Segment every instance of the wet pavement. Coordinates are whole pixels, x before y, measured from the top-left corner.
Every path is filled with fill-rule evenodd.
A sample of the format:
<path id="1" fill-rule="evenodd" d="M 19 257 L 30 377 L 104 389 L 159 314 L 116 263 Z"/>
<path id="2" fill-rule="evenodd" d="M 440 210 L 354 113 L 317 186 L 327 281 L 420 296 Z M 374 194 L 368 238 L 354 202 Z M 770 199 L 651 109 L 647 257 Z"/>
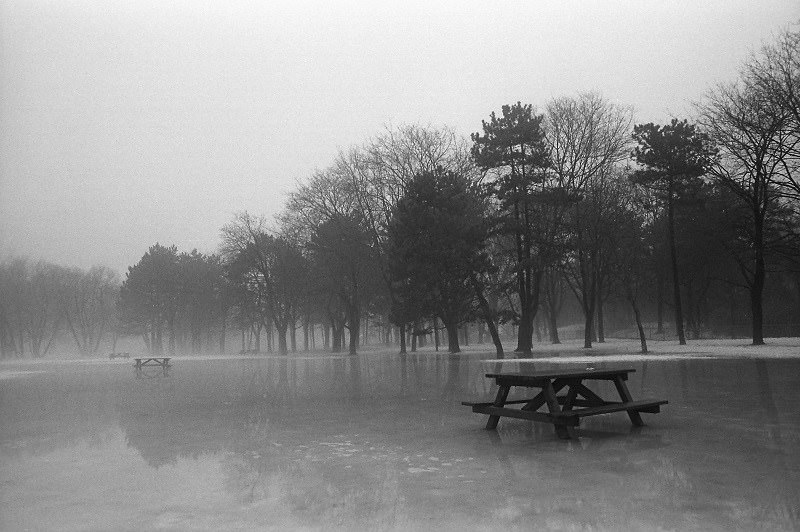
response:
<path id="1" fill-rule="evenodd" d="M 655 397 L 670 400 L 660 414 L 643 414 L 647 427 L 633 428 L 624 412 L 582 419 L 577 441 L 557 440 L 552 426 L 503 417 L 496 432 L 484 430 L 485 416 L 474 414 L 459 401 L 492 397 L 494 389 L 485 372 L 586 368 L 586 363 L 526 362 L 489 363 L 490 353 L 453 356 L 428 352 L 414 355 L 371 353 L 352 358 L 321 355 L 282 358 L 213 360 L 176 359 L 166 376 L 158 367 L 138 376 L 128 361 L 88 364 L 2 364 L 0 386 L 0 530 L 82 529 L 408 529 L 697 530 L 798 530 L 800 517 L 800 360 L 678 359 L 604 363 L 599 356 L 592 368 L 636 368 L 628 384 L 634 398 Z M 612 391 L 601 383 L 589 386 L 607 396 Z"/>

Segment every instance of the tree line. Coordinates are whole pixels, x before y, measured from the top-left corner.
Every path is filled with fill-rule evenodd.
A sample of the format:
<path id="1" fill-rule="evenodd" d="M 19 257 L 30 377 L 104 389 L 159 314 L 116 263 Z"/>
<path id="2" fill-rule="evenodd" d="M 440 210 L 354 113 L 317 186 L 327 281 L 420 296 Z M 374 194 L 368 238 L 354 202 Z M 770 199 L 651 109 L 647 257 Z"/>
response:
<path id="1" fill-rule="evenodd" d="M 0 262 L 0 358 L 30 356 L 34 358 L 42 358 L 50 351 L 59 335 L 66 335 L 77 350 L 85 356 L 97 354 L 104 336 L 116 330 L 115 306 L 119 290 L 118 274 L 106 267 L 94 267 L 88 270 L 62 267 L 45 261 L 31 262 L 23 258 L 12 258 Z"/>
<path id="2" fill-rule="evenodd" d="M 492 341 L 499 356 L 505 352 L 501 331 L 514 331 L 515 352 L 530 353 L 537 327 L 544 327 L 556 344 L 564 306 L 574 305 L 582 316 L 585 348 L 604 340 L 609 315 L 617 328 L 627 319 L 647 350 L 646 322 L 653 322 L 683 343 L 706 333 L 740 335 L 746 319 L 753 344 L 765 342 L 765 303 L 772 324 L 791 326 L 800 322 L 800 183 L 797 171 L 800 153 L 800 31 L 787 31 L 745 61 L 736 80 L 713 87 L 696 105 L 693 121 L 673 119 L 669 124 L 635 124 L 632 111 L 593 92 L 552 99 L 540 109 L 518 101 L 489 114 L 468 140 L 447 127 L 411 125 L 389 128 L 361 145 L 342 150 L 328 166 L 313 173 L 293 191 L 276 220 L 241 212 L 222 228 L 218 254 L 207 255 L 154 245 L 127 273 L 116 302 L 117 331 L 139 335 L 153 353 L 218 344 L 223 351 L 229 327 L 241 335 L 242 350 L 269 350 L 310 349 L 321 336 L 325 348 L 355 352 L 366 337 L 397 343 L 403 352 L 432 337 L 438 348 L 440 334 L 451 352 L 459 352 L 464 324 L 476 324 Z M 19 337 L 18 326 L 9 324 L 4 295 L 2 339 Z"/>

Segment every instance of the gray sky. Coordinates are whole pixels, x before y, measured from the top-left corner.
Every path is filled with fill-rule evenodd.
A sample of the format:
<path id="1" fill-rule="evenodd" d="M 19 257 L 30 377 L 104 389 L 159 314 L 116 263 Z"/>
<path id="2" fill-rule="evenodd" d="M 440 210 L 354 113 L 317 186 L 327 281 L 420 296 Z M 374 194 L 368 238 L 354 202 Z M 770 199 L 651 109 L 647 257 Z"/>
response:
<path id="1" fill-rule="evenodd" d="M 636 109 L 637 122 L 660 122 L 687 115 L 690 103 L 716 82 L 733 79 L 742 59 L 800 16 L 799 1 L 586 2 L 298 2 L 32 1 L 0 0 L 0 256 L 26 255 L 80 268 L 102 263 L 123 272 L 154 243 L 175 244 L 182 250 L 216 251 L 219 228 L 241 210 L 270 215 L 277 212 L 297 180 L 330 163 L 338 149 L 361 143 L 390 123 L 448 125 L 468 136 L 491 111 L 518 100 L 542 107 L 551 97 L 591 90 Z"/>

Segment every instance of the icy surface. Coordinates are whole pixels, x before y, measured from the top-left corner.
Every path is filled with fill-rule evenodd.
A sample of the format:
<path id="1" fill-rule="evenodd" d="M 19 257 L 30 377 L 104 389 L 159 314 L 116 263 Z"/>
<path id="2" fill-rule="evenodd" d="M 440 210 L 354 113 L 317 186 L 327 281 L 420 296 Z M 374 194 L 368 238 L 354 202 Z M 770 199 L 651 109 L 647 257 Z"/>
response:
<path id="1" fill-rule="evenodd" d="M 166 377 L 159 368 L 138 377 L 129 362 L 2 364 L 0 386 L 0 530 L 43 529 L 406 529 L 707 530 L 792 530 L 800 527 L 800 408 L 800 360 L 759 354 L 742 341 L 710 350 L 695 344 L 693 353 L 664 345 L 650 357 L 620 356 L 599 349 L 588 355 L 573 346 L 528 360 L 493 362 L 494 354 L 474 349 L 458 356 L 428 352 L 405 356 L 375 351 L 356 357 L 317 355 L 281 358 L 177 359 Z M 551 426 L 503 418 L 496 432 L 483 430 L 485 419 L 459 402 L 491 397 L 495 390 L 483 374 L 490 371 L 527 371 L 587 367 L 587 359 L 594 368 L 634 367 L 629 386 L 635 398 L 656 397 L 670 400 L 659 415 L 643 414 L 647 427 L 633 429 L 624 413 L 584 419 L 578 441 L 558 441 Z M 612 388 L 593 384 L 594 391 L 611 396 Z M 779 348 L 797 352 L 797 340 Z M 737 348 L 751 354 L 728 358 Z"/>

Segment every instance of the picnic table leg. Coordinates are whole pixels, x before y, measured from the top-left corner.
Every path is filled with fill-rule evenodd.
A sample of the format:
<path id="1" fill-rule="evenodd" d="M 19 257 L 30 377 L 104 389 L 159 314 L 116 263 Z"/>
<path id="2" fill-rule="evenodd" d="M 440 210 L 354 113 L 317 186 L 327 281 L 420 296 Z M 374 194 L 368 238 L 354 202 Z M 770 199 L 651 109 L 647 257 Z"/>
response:
<path id="1" fill-rule="evenodd" d="M 549 410 L 551 414 L 555 414 L 561 411 L 556 395 L 555 390 L 551 382 L 547 382 L 542 391 Z M 570 439 L 571 435 L 567 426 L 559 423 L 554 423 L 554 426 L 556 434 L 560 439 Z"/>
<path id="2" fill-rule="evenodd" d="M 501 385 L 498 390 L 496 397 L 493 403 L 493 406 L 498 407 L 503 407 L 507 398 L 511 386 Z M 486 428 L 488 430 L 495 430 L 501 416 L 494 415 L 490 415 L 487 421 Z"/>
<path id="3" fill-rule="evenodd" d="M 562 408 L 562 410 L 572 410 L 573 406 L 578 394 L 578 389 L 574 386 L 570 386 L 569 390 L 567 394 L 566 399 Z"/>
<path id="4" fill-rule="evenodd" d="M 632 402 L 633 400 L 625 382 L 622 378 L 622 376 L 616 376 L 614 379 L 614 383 L 622 401 L 625 402 Z M 639 412 L 630 410 L 627 411 L 627 412 L 631 421 L 634 426 L 645 426 Z"/>

